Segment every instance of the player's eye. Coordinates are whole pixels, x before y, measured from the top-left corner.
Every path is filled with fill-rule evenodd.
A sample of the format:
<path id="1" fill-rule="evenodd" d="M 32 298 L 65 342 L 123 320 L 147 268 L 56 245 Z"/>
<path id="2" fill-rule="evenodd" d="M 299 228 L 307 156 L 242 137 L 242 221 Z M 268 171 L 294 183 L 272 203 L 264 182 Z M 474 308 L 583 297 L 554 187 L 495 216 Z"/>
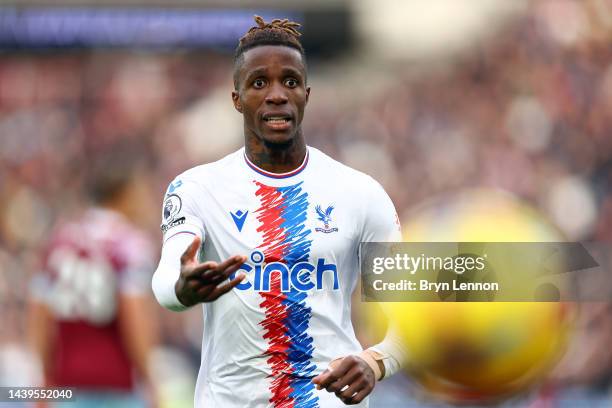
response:
<path id="1" fill-rule="evenodd" d="M 289 78 L 285 80 L 285 86 L 290 87 L 288 88 L 293 88 L 297 87 L 299 83 L 298 82 L 295 78 Z"/>
<path id="2" fill-rule="evenodd" d="M 255 89 L 260 89 L 264 87 L 265 85 L 265 80 L 261 79 L 255 79 L 253 82 L 253 87 L 257 88 Z"/>

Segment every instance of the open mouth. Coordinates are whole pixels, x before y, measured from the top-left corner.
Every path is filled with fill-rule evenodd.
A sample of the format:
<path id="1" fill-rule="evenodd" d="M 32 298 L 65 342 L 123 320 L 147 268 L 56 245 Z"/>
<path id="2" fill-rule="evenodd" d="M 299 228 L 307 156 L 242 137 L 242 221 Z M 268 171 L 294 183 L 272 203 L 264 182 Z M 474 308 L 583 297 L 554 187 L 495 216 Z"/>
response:
<path id="1" fill-rule="evenodd" d="M 291 119 L 290 117 L 274 116 L 269 116 L 271 117 L 265 117 L 264 119 L 267 123 L 275 125 L 276 124 L 283 124 L 287 123 L 292 120 Z"/>
<path id="2" fill-rule="evenodd" d="M 290 123 L 293 119 L 289 116 L 279 115 L 264 115 L 263 119 L 267 126 L 275 130 L 282 130 L 286 129 L 290 127 Z"/>

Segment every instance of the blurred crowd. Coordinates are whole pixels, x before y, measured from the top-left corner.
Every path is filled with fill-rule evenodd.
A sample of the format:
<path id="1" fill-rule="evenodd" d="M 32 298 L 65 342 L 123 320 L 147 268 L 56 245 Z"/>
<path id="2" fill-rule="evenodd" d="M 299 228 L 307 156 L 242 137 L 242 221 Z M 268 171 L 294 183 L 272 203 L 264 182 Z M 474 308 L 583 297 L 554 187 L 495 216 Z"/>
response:
<path id="1" fill-rule="evenodd" d="M 439 193 L 472 186 L 498 187 L 512 192 L 532 202 L 550 216 L 571 239 L 610 238 L 611 206 L 610 195 L 612 155 L 612 31 L 610 26 L 587 26 L 592 30 L 570 43 L 561 42 L 547 27 L 548 17 L 565 26 L 573 23 L 534 7 L 532 12 L 498 31 L 494 37 L 479 44 L 470 51 L 451 61 L 397 64 L 394 68 L 373 66 L 370 76 L 388 76 L 388 83 L 360 98 L 361 83 L 357 82 L 340 90 L 327 86 L 323 91 L 327 101 L 310 110 L 306 126 L 309 141 L 347 163 L 371 173 L 386 186 L 400 211 Z M 321 90 L 314 88 L 313 101 Z M 360 81 L 367 83 L 370 79 L 361 77 Z"/>
<path id="2" fill-rule="evenodd" d="M 411 208 L 436 195 L 468 187 L 491 187 L 505 189 L 525 199 L 546 213 L 572 240 L 612 240 L 612 8 L 607 10 L 607 21 L 584 2 L 574 2 L 581 18 L 571 15 L 564 20 L 535 1 L 526 14 L 521 15 L 459 57 L 434 63 L 395 62 L 383 68 L 373 62 L 361 69 L 374 79 L 350 74 L 350 68 L 360 57 L 337 63 L 345 69 L 325 69 L 335 61 L 313 65 L 309 80 L 313 90 L 303 127 L 308 143 L 347 164 L 371 174 L 386 187 L 402 217 Z M 89 205 L 83 186 L 89 163 L 105 153 L 122 150 L 141 165 L 142 202 L 141 219 L 135 220 L 158 243 L 162 194 L 173 177 L 191 166 L 216 159 L 242 146 L 242 120 L 231 104 L 231 56 L 207 51 L 181 50 L 169 52 L 104 50 L 5 52 L 0 61 L 0 308 L 3 317 L 0 332 L 0 386 L 16 381 L 15 374 L 3 369 L 28 359 L 27 355 L 18 358 L 26 331 L 25 314 L 30 278 L 38 269 L 40 251 L 55 221 Z M 192 371 L 197 368 L 201 325 L 199 312 L 183 314 L 180 321 L 175 315 L 160 308 L 164 346 L 180 350 Z"/>

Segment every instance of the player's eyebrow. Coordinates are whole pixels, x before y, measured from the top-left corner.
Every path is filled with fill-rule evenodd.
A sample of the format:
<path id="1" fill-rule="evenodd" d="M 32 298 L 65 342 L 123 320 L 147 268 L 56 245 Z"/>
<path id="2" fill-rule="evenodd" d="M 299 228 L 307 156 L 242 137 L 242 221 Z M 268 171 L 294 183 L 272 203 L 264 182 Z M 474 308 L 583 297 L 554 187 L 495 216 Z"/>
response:
<path id="1" fill-rule="evenodd" d="M 247 75 L 246 80 L 249 81 L 255 77 L 264 76 L 267 74 L 267 68 L 263 67 L 259 67 L 250 71 Z"/>
<path id="2" fill-rule="evenodd" d="M 304 76 L 302 72 L 292 67 L 283 67 L 282 71 L 283 75 L 291 75 L 296 77 L 301 78 Z"/>
<path id="3" fill-rule="evenodd" d="M 255 78 L 262 76 L 266 76 L 268 73 L 268 69 L 265 67 L 257 67 L 249 72 L 246 78 L 246 82 L 249 82 Z M 282 68 L 282 72 L 283 76 L 289 75 L 294 76 L 298 78 L 303 78 L 304 74 L 298 70 L 292 67 L 287 66 Z"/>

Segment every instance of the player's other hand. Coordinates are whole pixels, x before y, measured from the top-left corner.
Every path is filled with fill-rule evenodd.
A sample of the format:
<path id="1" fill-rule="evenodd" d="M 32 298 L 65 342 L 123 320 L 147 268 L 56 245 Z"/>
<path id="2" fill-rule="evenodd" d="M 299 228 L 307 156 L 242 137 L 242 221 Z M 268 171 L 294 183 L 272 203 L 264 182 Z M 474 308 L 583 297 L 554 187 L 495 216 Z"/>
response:
<path id="1" fill-rule="evenodd" d="M 237 270 L 246 260 L 246 256 L 233 256 L 220 263 L 211 261 L 203 263 L 199 263 L 196 258 L 196 254 L 201 242 L 200 238 L 196 237 L 180 258 L 181 266 L 180 276 L 175 285 L 175 291 L 180 302 L 184 305 L 189 307 L 202 302 L 210 302 L 216 300 L 222 295 L 228 292 L 243 280 L 245 276 L 244 272 L 237 274 L 234 279 L 227 281 L 228 277 Z"/>
<path id="2" fill-rule="evenodd" d="M 324 389 L 333 393 L 347 405 L 358 404 L 371 393 L 374 388 L 376 380 L 374 371 L 365 360 L 355 355 L 351 355 L 346 357 L 332 361 L 327 369 L 319 375 L 313 378 L 312 382 L 317 385 L 317 389 Z"/>

